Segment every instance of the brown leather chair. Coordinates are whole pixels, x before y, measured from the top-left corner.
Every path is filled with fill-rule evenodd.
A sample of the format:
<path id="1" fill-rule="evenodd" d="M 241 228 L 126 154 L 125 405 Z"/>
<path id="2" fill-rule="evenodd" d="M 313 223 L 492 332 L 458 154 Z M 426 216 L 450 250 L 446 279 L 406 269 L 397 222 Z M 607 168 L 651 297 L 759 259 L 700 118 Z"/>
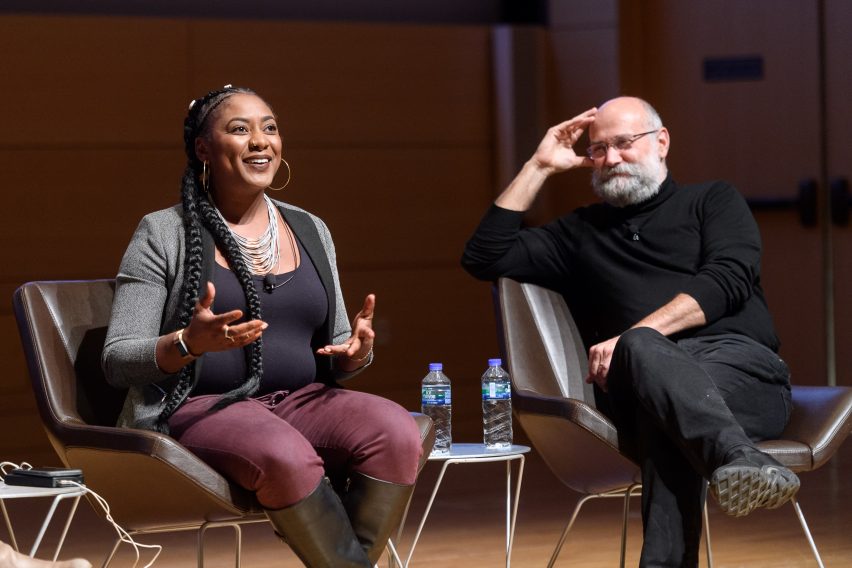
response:
<path id="1" fill-rule="evenodd" d="M 170 437 L 155 432 L 114 427 L 126 393 L 107 384 L 99 364 L 112 304 L 115 284 L 113 280 L 30 282 L 17 289 L 12 300 L 41 419 L 51 443 L 65 466 L 83 469 L 86 485 L 109 501 L 114 519 L 131 534 L 198 530 L 198 565 L 203 566 L 204 532 L 210 528 L 228 526 L 235 530 L 235 554 L 238 567 L 241 553 L 240 524 L 267 521 L 253 494 L 231 483 Z M 422 415 L 414 415 L 420 428 L 424 451 L 421 468 L 429 454 L 435 437 L 430 420 Z M 108 565 L 121 543 L 118 539 L 104 565 Z"/>
<path id="2" fill-rule="evenodd" d="M 624 567 L 627 523 L 630 497 L 641 492 L 641 475 L 638 467 L 619 452 L 616 429 L 609 419 L 596 409 L 592 387 L 584 382 L 588 372 L 587 355 L 577 328 L 564 300 L 559 294 L 531 284 L 522 284 L 503 277 L 498 283 L 499 308 L 504 350 L 513 384 L 513 407 L 515 416 L 534 447 L 556 477 L 565 485 L 581 495 L 561 535 L 548 565 L 553 565 L 583 505 L 591 499 L 616 497 L 624 499 L 621 546 L 621 566 Z"/>
<path id="3" fill-rule="evenodd" d="M 532 284 L 522 284 L 503 277 L 498 283 L 499 308 L 504 349 L 513 383 L 513 404 L 518 421 L 534 447 L 560 481 L 583 496 L 577 503 L 550 560 L 549 566 L 553 565 L 581 507 L 587 500 L 600 497 L 624 497 L 624 513 L 622 529 L 621 563 L 623 567 L 629 496 L 641 493 L 639 468 L 619 452 L 616 430 L 610 420 L 595 408 L 593 389 L 583 380 L 587 375 L 587 354 L 577 328 L 562 295 Z M 852 428 L 852 389 L 845 387 L 793 387 L 793 415 L 780 440 L 762 442 L 759 446 L 796 472 L 811 471 L 821 466 L 835 453 Z M 792 504 L 817 561 L 823 566 L 798 502 L 794 499 Z M 707 514 L 705 506 L 704 522 L 708 564 L 712 566 Z"/>

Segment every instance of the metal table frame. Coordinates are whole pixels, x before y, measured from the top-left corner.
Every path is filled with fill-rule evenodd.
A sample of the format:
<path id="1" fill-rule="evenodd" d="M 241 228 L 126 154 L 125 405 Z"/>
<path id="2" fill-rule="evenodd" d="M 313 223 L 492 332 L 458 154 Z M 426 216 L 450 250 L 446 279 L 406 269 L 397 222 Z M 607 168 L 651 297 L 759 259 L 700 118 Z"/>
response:
<path id="1" fill-rule="evenodd" d="M 402 566 L 407 568 L 410 562 L 436 496 L 448 467 L 455 464 L 485 463 L 502 461 L 506 462 L 506 567 L 510 568 L 510 563 L 518 505 L 523 476 L 525 458 L 524 454 L 530 451 L 529 446 L 513 445 L 504 449 L 487 449 L 484 444 L 466 443 L 453 443 L 449 454 L 433 454 L 429 456 L 428 461 L 433 462 L 442 461 L 444 462 L 410 547 L 407 558 Z M 518 474 L 514 495 L 514 505 L 512 501 L 511 480 L 512 474 L 511 461 L 519 461 Z M 397 542 L 399 542 L 408 512 L 407 508 L 397 534 Z"/>
<path id="2" fill-rule="evenodd" d="M 16 551 L 20 552 L 11 521 L 5 503 L 6 499 L 46 498 L 53 497 L 52 502 L 30 551 L 29 556 L 34 557 L 60 502 L 67 499 L 72 500 L 69 512 L 63 528 L 52 559 L 56 561 L 72 521 L 81 497 L 85 494 L 85 489 L 77 487 L 61 488 L 49 488 L 18 486 L 10 486 L 0 481 L 0 506 L 10 538 L 12 546 Z"/>

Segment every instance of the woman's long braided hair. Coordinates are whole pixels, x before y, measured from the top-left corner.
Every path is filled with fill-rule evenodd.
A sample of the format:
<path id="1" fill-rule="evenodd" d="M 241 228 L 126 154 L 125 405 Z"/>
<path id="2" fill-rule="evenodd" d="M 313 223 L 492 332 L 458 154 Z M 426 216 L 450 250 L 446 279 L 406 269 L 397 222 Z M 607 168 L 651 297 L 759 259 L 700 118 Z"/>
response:
<path id="1" fill-rule="evenodd" d="M 229 86 L 209 92 L 203 97 L 192 102 L 184 122 L 184 145 L 188 161 L 182 178 L 181 191 L 185 237 L 184 277 L 179 308 L 179 329 L 189 325 L 202 287 L 201 276 L 203 255 L 202 238 L 202 226 L 211 233 L 218 248 L 224 255 L 243 288 L 248 309 L 248 319 L 261 319 L 260 300 L 249 269 L 243 260 L 237 245 L 226 225 L 217 213 L 207 193 L 206 188 L 199 187 L 204 165 L 195 153 L 195 143 L 197 138 L 206 134 L 210 118 L 221 103 L 234 94 L 258 94 L 247 88 Z M 240 385 L 221 396 L 213 408 L 220 409 L 236 401 L 243 400 L 257 392 L 262 374 L 262 340 L 258 339 L 245 348 L 248 375 Z M 195 362 L 182 367 L 175 386 L 167 395 L 156 425 L 158 431 L 168 434 L 168 420 L 185 399 L 193 385 Z"/>

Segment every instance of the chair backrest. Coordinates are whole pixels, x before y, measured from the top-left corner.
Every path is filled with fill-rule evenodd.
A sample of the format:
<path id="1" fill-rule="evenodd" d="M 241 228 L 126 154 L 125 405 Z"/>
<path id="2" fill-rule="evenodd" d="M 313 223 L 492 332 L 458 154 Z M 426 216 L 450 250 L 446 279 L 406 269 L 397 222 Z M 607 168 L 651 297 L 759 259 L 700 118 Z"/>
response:
<path id="1" fill-rule="evenodd" d="M 155 432 L 114 427 L 126 393 L 108 386 L 101 371 L 100 357 L 112 307 L 115 283 L 110 280 L 81 281 L 30 282 L 17 289 L 12 300 L 33 388 L 43 425 L 56 452 L 66 465 L 83 469 L 87 484 L 110 502 L 114 516 L 125 528 L 134 530 L 172 526 L 195 526 L 205 520 L 240 518 L 260 512 L 253 494 L 233 485 L 172 438 Z M 128 491 L 131 487 L 145 489 Z"/>
<path id="2" fill-rule="evenodd" d="M 517 368 L 513 378 L 516 387 L 548 396 L 559 396 L 579 400 L 595 407 L 593 387 L 585 382 L 588 371 L 587 355 L 578 329 L 563 297 L 557 292 L 531 284 L 518 282 L 503 277 L 498 283 L 505 340 L 507 345 L 511 345 L 511 352 L 506 355 Z"/>
<path id="3" fill-rule="evenodd" d="M 62 455 L 61 442 L 57 435 L 67 423 L 114 426 L 126 395 L 126 390 L 111 387 L 104 378 L 100 363 L 100 359 L 110 315 L 115 285 L 114 280 L 94 280 L 90 281 L 32 282 L 21 286 L 15 293 L 13 303 L 28 367 L 41 418 L 57 451 Z"/>
<path id="4" fill-rule="evenodd" d="M 535 448 L 558 479 L 567 486 L 580 493 L 593 494 L 625 489 L 639 482 L 639 468 L 619 452 L 617 431 L 611 421 L 595 408 L 593 387 L 585 383 L 587 372 L 587 356 L 581 337 L 564 300 L 558 293 L 535 285 L 502 278 L 498 283 L 500 320 L 502 324 L 505 354 L 513 384 L 513 409 L 519 423 Z"/>

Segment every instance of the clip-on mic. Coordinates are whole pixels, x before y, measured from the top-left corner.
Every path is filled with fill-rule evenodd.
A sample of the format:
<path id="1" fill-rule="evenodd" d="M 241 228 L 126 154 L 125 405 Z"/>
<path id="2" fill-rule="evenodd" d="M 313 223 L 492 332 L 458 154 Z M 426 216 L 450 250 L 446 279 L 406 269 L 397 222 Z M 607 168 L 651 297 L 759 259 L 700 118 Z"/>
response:
<path id="1" fill-rule="evenodd" d="M 635 241 L 640 241 L 639 231 L 639 227 L 634 224 L 628 224 L 624 227 L 625 236 Z"/>
<path id="2" fill-rule="evenodd" d="M 270 272 L 265 275 L 263 280 L 263 284 L 264 290 L 268 293 L 272 293 L 276 286 L 276 275 Z"/>

